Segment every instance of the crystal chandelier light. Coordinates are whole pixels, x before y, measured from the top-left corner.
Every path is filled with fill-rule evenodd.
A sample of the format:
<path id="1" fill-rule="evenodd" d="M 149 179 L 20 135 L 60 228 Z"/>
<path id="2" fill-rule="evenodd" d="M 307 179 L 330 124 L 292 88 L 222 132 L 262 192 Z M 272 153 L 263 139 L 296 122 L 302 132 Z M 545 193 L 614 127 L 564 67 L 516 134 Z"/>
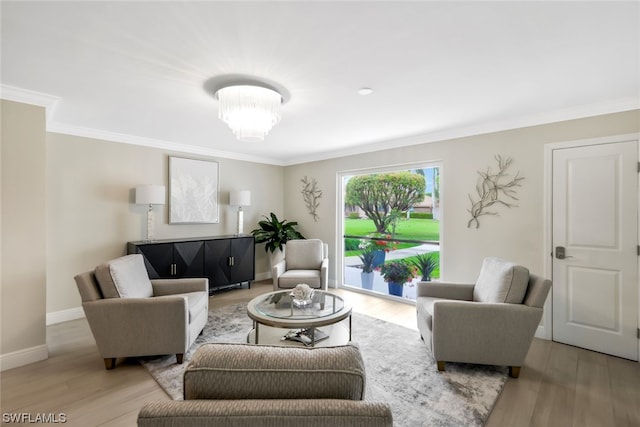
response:
<path id="1" fill-rule="evenodd" d="M 262 141 L 274 125 L 280 121 L 281 117 L 280 109 L 283 101 L 282 95 L 274 90 L 259 86 L 245 85 L 234 85 L 219 89 L 216 93 L 219 103 L 219 118 L 227 124 L 238 139 L 246 141 Z"/>

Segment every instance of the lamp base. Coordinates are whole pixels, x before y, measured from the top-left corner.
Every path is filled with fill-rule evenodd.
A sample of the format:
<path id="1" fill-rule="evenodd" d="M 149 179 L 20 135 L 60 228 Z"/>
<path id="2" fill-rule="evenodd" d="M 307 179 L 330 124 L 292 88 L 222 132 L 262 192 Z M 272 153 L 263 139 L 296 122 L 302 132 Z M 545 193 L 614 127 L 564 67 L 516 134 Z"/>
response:
<path id="1" fill-rule="evenodd" d="M 153 241 L 154 239 L 154 216 L 153 207 L 150 203 L 149 208 L 147 214 L 147 237 L 145 241 L 146 242 L 148 243 Z"/>
<path id="2" fill-rule="evenodd" d="M 237 214 L 237 226 L 236 235 L 244 234 L 243 233 L 243 212 L 241 207 L 239 207 Z"/>

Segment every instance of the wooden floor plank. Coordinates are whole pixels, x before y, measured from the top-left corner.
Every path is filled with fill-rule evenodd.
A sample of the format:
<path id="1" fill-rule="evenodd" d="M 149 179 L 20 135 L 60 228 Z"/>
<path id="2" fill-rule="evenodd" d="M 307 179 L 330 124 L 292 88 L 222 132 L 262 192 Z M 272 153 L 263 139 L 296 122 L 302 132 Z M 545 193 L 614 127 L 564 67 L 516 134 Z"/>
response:
<path id="1" fill-rule="evenodd" d="M 638 369 L 638 363 L 631 361 L 615 357 L 607 357 L 607 365 L 609 369 L 609 383 L 613 407 L 614 426 L 619 427 L 635 427 L 640 426 L 640 369 Z"/>

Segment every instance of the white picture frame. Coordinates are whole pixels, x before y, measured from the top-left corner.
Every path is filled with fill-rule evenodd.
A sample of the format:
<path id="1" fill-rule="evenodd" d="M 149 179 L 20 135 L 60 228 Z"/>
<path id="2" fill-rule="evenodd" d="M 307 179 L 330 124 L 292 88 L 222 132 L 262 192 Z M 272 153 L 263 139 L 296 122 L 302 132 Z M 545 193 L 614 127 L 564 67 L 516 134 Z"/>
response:
<path id="1" fill-rule="evenodd" d="M 176 157 L 169 157 L 169 224 L 186 224 L 219 223 L 219 164 L 214 161 L 191 159 Z"/>

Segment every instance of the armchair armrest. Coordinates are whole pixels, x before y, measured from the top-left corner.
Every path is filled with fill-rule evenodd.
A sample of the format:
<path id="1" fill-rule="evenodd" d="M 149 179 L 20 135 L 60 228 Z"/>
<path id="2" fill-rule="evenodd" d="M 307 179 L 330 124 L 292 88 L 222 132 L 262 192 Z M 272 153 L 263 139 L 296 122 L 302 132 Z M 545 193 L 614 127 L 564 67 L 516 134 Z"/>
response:
<path id="1" fill-rule="evenodd" d="M 541 318 L 543 309 L 519 304 L 497 303 L 484 303 L 460 301 L 445 301 L 439 300 L 434 302 L 432 343 L 434 358 L 438 361 L 445 361 L 516 366 L 520 366 L 523 362 Z"/>
<path id="2" fill-rule="evenodd" d="M 417 288 L 417 297 L 428 297 L 467 301 L 472 301 L 473 297 L 473 290 L 475 285 L 471 283 L 432 282 L 419 282 Z"/>
<path id="3" fill-rule="evenodd" d="M 162 296 L 193 292 L 208 292 L 208 278 L 183 278 L 181 279 L 155 279 L 151 280 L 154 296 Z"/>
<path id="4" fill-rule="evenodd" d="M 274 290 L 278 291 L 278 278 L 285 272 L 286 268 L 286 260 L 283 259 L 278 262 L 272 266 L 272 270 L 271 270 L 274 289 Z"/>
<path id="5" fill-rule="evenodd" d="M 125 355 L 133 356 L 155 354 L 167 354 L 167 343 L 175 343 L 177 353 L 183 352 L 186 347 L 188 338 L 188 311 L 187 298 L 183 296 L 170 296 L 163 298 L 113 298 L 87 302 L 83 303 L 83 308 L 100 353 L 103 358 L 114 357 Z"/>
<path id="6" fill-rule="evenodd" d="M 321 264 L 320 271 L 321 269 L 321 287 L 324 291 L 328 289 L 328 276 L 329 260 L 328 258 L 324 258 Z"/>

